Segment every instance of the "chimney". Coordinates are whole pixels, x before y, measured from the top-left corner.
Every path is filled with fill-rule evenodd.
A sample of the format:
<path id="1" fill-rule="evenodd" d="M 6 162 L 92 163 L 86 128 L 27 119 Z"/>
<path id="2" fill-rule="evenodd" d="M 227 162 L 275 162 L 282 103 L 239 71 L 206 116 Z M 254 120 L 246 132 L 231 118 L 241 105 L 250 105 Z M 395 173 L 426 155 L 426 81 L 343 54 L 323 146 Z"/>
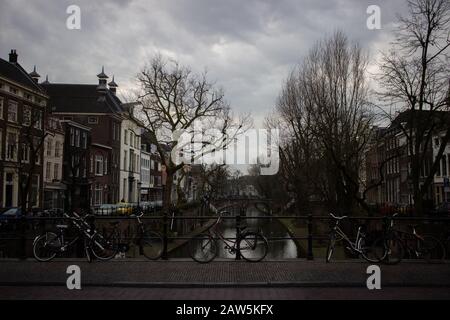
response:
<path id="1" fill-rule="evenodd" d="M 107 79 L 109 78 L 104 72 L 104 67 L 102 67 L 102 72 L 99 74 L 97 76 L 99 80 L 99 85 L 97 86 L 97 90 L 101 95 L 105 94 L 108 88 L 107 87 Z"/>
<path id="2" fill-rule="evenodd" d="M 40 75 L 36 72 L 36 66 L 34 66 L 34 68 L 33 72 L 32 72 L 29 74 L 32 79 L 37 83 L 39 82 Z"/>
<path id="3" fill-rule="evenodd" d="M 118 86 L 115 82 L 114 79 L 114 74 L 112 80 L 109 84 L 108 82 L 108 85 L 110 90 L 115 96 L 116 94 L 116 90 Z"/>
<path id="4" fill-rule="evenodd" d="M 15 49 L 14 50 L 13 48 L 9 54 L 9 62 L 12 63 L 17 63 L 18 59 L 18 56 Z"/>

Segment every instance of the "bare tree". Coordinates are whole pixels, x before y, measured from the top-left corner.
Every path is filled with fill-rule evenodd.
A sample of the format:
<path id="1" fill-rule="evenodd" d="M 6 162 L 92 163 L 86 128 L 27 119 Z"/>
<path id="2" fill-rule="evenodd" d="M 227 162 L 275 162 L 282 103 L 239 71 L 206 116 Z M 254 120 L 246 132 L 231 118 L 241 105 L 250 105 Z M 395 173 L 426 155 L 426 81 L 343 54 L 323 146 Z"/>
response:
<path id="1" fill-rule="evenodd" d="M 446 146 L 450 139 L 450 120 L 448 114 L 440 111 L 448 111 L 449 105 L 447 92 L 450 71 L 449 66 L 450 26 L 450 2 L 446 0 L 410 0 L 408 3 L 409 15 L 405 17 L 399 17 L 399 26 L 390 52 L 384 54 L 380 65 L 381 72 L 379 78 L 382 89 L 380 96 L 389 104 L 399 107 L 404 111 L 404 117 L 402 121 L 398 121 L 396 125 L 405 137 L 411 164 L 411 179 L 415 209 L 418 214 L 423 212 L 423 198 L 429 191 Z M 422 169 L 428 160 L 427 156 L 432 146 L 432 137 L 439 134 L 442 139 L 438 153 L 424 177 L 420 177 Z"/>
<path id="2" fill-rule="evenodd" d="M 343 33 L 338 31 L 331 37 L 317 43 L 299 67 L 293 71 L 285 83 L 278 102 L 277 110 L 291 138 L 286 140 L 280 151 L 285 175 L 295 178 L 290 183 L 298 197 L 297 202 L 308 203 L 308 198 L 319 191 L 321 197 L 326 199 L 330 209 L 337 210 L 352 211 L 359 205 L 368 210 L 364 197 L 360 189 L 362 178 L 363 162 L 370 138 L 370 129 L 374 119 L 368 100 L 368 87 L 366 81 L 367 58 L 358 44 L 351 44 Z"/>
<path id="3" fill-rule="evenodd" d="M 40 110 L 31 109 L 30 107 L 25 116 L 25 110 L 24 113 L 24 124 L 19 131 L 18 145 L 14 146 L 14 148 L 18 153 L 18 160 L 16 168 L 19 178 L 19 190 L 20 204 L 22 212 L 31 212 L 33 205 L 32 198 L 37 197 L 37 194 L 32 194 L 33 183 L 35 175 L 39 173 L 35 171 L 39 165 L 43 165 L 41 156 L 45 139 L 48 134 L 43 123 L 43 112 Z M 39 192 L 40 188 L 38 185 L 35 192 Z"/>
<path id="4" fill-rule="evenodd" d="M 182 66 L 176 61 L 168 61 L 158 54 L 150 62 L 148 66 L 144 67 L 137 77 L 142 89 L 137 100 L 141 103 L 136 110 L 149 133 L 152 141 L 156 146 L 167 175 L 165 183 L 163 207 L 167 209 L 171 204 L 171 195 L 174 174 L 184 166 L 189 161 L 194 162 L 198 161 L 207 154 L 223 152 L 226 147 L 251 123 L 248 116 L 234 117 L 225 99 L 223 90 L 216 88 L 213 83 L 208 81 L 206 73 L 199 75 L 193 73 L 189 68 Z M 187 141 L 179 138 L 183 133 L 190 137 Z M 212 128 L 215 129 L 214 134 L 210 133 Z"/>

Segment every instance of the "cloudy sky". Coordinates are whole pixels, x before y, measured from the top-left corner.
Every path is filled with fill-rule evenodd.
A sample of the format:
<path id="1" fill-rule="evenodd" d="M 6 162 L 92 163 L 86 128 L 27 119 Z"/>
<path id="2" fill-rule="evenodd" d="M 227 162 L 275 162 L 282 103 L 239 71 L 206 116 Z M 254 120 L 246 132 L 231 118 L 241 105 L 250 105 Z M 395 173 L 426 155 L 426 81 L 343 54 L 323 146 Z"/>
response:
<path id="1" fill-rule="evenodd" d="M 235 0 L 118 0 L 104 1 L 18 0 L 12 1 L 0 0 L 0 56 L 6 60 L 11 48 L 17 49 L 20 63 L 29 70 L 35 65 L 43 78 L 48 74 L 50 82 L 83 83 L 96 83 L 96 76 L 104 64 L 107 75 L 114 76 L 122 91 L 132 88 L 137 72 L 156 51 L 174 58 L 200 72 L 207 69 L 211 79 L 225 89 L 227 99 L 235 110 L 251 111 L 258 126 L 273 107 L 282 82 L 291 68 L 298 63 L 316 41 L 338 29 L 347 33 L 350 39 L 360 42 L 368 51 L 374 61 L 380 50 L 385 50 L 392 33 L 393 24 L 396 20 L 395 14 L 404 10 L 405 0 Z M 381 9 L 382 30 L 369 30 L 366 26 L 368 5 L 378 5 Z M 81 30 L 66 29 L 67 7 L 74 4 L 81 8 Z"/>

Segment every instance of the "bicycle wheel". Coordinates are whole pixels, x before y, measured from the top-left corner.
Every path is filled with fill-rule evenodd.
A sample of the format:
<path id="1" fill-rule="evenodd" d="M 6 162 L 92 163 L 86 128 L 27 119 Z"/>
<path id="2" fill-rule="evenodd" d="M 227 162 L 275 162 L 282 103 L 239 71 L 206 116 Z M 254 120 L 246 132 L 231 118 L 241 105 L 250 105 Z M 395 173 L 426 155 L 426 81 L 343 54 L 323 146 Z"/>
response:
<path id="1" fill-rule="evenodd" d="M 189 253 L 192 259 L 197 262 L 202 263 L 207 263 L 211 261 L 216 257 L 217 253 L 217 247 L 216 243 L 212 237 L 208 234 L 199 234 L 189 241 Z"/>
<path id="2" fill-rule="evenodd" d="M 257 262 L 263 260 L 267 254 L 268 250 L 268 243 L 265 237 L 261 233 L 255 232 L 246 232 L 240 237 L 238 244 L 238 251 L 242 257 L 246 260 L 250 262 Z"/>
<path id="3" fill-rule="evenodd" d="M 326 256 L 326 263 L 329 263 L 331 260 L 334 250 L 336 243 L 335 233 L 331 233 L 330 238 L 329 244 L 328 244 Z"/>
<path id="4" fill-rule="evenodd" d="M 387 248 L 386 243 L 383 238 L 382 240 L 377 239 L 371 243 L 370 243 L 366 237 L 361 237 L 358 244 L 358 247 L 361 253 L 361 255 L 367 262 L 377 263 L 381 261 L 386 258 L 387 252 Z"/>
<path id="5" fill-rule="evenodd" d="M 118 250 L 118 239 L 116 235 L 112 235 L 109 239 L 105 238 L 102 234 L 97 233 L 93 237 L 90 242 L 90 250 L 94 256 L 98 259 L 102 261 L 107 261 L 113 258 L 117 254 Z"/>
<path id="6" fill-rule="evenodd" d="M 142 249 L 143 255 L 148 259 L 153 260 L 157 260 L 162 256 L 163 252 L 163 247 L 164 241 L 162 237 L 159 233 L 151 231 L 145 231 L 140 241 L 140 245 Z"/>
<path id="7" fill-rule="evenodd" d="M 445 257 L 445 250 L 444 246 L 440 240 L 433 236 L 429 235 L 425 235 L 422 240 L 418 240 L 417 245 L 417 250 L 419 257 L 423 258 L 428 262 L 438 262 L 442 261 Z"/>
<path id="8" fill-rule="evenodd" d="M 34 241 L 33 246 L 33 254 L 36 260 L 42 262 L 46 262 L 52 260 L 56 256 L 58 249 L 60 249 L 62 245 L 60 240 L 56 234 L 51 232 L 47 232 L 40 236 Z"/>
<path id="9" fill-rule="evenodd" d="M 402 241 L 402 240 L 397 237 L 393 236 L 390 236 L 386 238 L 385 239 L 387 249 L 387 253 L 384 262 L 391 265 L 398 264 L 404 257 L 406 253 L 405 247 L 403 242 Z"/>

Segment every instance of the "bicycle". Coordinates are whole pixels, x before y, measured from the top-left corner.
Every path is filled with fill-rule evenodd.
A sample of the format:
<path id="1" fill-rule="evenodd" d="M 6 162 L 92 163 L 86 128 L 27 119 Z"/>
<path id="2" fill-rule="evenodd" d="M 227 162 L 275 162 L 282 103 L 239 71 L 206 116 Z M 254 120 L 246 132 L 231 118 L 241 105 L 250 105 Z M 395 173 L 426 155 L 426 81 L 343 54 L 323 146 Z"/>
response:
<path id="1" fill-rule="evenodd" d="M 394 214 L 390 221 L 388 229 L 384 236 L 375 241 L 379 243 L 385 242 L 388 249 L 388 253 L 383 261 L 388 264 L 394 264 L 398 263 L 406 256 L 409 258 L 423 259 L 428 262 L 437 261 L 442 261 L 445 257 L 445 248 L 441 241 L 437 238 L 431 235 L 426 234 L 422 235 L 418 233 L 416 229 L 417 225 L 409 225 L 411 232 L 402 231 L 394 228 L 394 218 L 398 214 Z"/>
<path id="2" fill-rule="evenodd" d="M 347 245 L 346 249 L 350 250 L 354 254 L 356 254 L 362 257 L 369 262 L 378 263 L 384 258 L 384 254 L 381 258 L 376 254 L 375 254 L 373 246 L 367 245 L 367 239 L 366 235 L 362 230 L 363 226 L 361 224 L 358 228 L 356 237 L 355 241 L 350 240 L 346 233 L 340 228 L 339 224 L 341 220 L 348 218 L 347 216 L 338 217 L 330 213 L 330 216 L 335 220 L 335 224 L 330 234 L 330 239 L 326 255 L 326 263 L 330 263 L 337 241 L 345 241 Z M 386 251 L 382 246 L 381 250 Z M 375 249 L 380 250 L 380 247 Z"/>
<path id="3" fill-rule="evenodd" d="M 156 260 L 162 256 L 163 252 L 163 245 L 164 241 L 162 236 L 158 233 L 147 229 L 141 219 L 144 214 L 143 210 L 137 209 L 139 213 L 137 214 L 133 214 L 129 217 L 135 218 L 138 228 L 138 234 L 133 240 L 139 247 L 141 252 L 147 259 Z M 93 246 L 92 254 L 99 260 L 105 261 L 109 260 L 116 256 L 120 252 L 125 252 L 129 250 L 129 243 L 125 243 L 124 240 L 129 237 L 123 237 L 119 227 L 120 222 L 110 222 L 112 229 L 108 236 L 102 235 L 105 240 L 105 244 L 104 248 L 97 246 Z M 106 249 L 107 254 L 106 255 L 104 249 Z"/>
<path id="4" fill-rule="evenodd" d="M 397 234 L 394 230 L 394 219 L 398 214 L 397 212 L 390 217 L 386 217 L 384 221 L 384 233 L 381 237 L 377 238 L 374 242 L 374 247 L 377 248 L 384 246 L 386 248 L 386 252 L 383 251 L 381 254 L 376 253 L 379 257 L 384 263 L 393 265 L 399 263 L 402 259 L 404 255 L 404 247 L 402 243 L 399 239 Z M 384 259 L 381 258 L 384 254 Z"/>
<path id="5" fill-rule="evenodd" d="M 249 230 L 245 231 L 246 227 L 240 227 L 237 236 L 235 240 L 226 238 L 216 229 L 222 219 L 221 215 L 219 215 L 214 224 L 210 227 L 206 233 L 202 233 L 196 236 L 189 241 L 189 252 L 192 259 L 197 262 L 202 263 L 208 263 L 215 259 L 217 255 L 217 240 L 220 240 L 225 246 L 224 248 L 230 252 L 230 254 L 235 254 L 250 262 L 257 262 L 263 260 L 267 254 L 268 250 L 268 241 L 261 232 L 251 231 Z"/>
<path id="6" fill-rule="evenodd" d="M 75 245 L 78 241 L 82 239 L 84 243 L 84 250 L 88 261 L 92 262 L 91 251 L 91 243 L 98 237 L 96 231 L 92 230 L 86 220 L 75 213 L 72 214 L 76 217 L 71 217 L 64 212 L 63 217 L 70 222 L 72 226 L 76 229 L 78 234 L 72 239 L 68 240 L 64 232 L 69 228 L 69 224 L 60 224 L 56 225 L 57 232 L 52 232 L 48 231 L 43 234 L 36 237 L 33 242 L 33 254 L 36 260 L 43 262 L 50 261 L 58 255 L 67 252 L 69 248 Z"/>

